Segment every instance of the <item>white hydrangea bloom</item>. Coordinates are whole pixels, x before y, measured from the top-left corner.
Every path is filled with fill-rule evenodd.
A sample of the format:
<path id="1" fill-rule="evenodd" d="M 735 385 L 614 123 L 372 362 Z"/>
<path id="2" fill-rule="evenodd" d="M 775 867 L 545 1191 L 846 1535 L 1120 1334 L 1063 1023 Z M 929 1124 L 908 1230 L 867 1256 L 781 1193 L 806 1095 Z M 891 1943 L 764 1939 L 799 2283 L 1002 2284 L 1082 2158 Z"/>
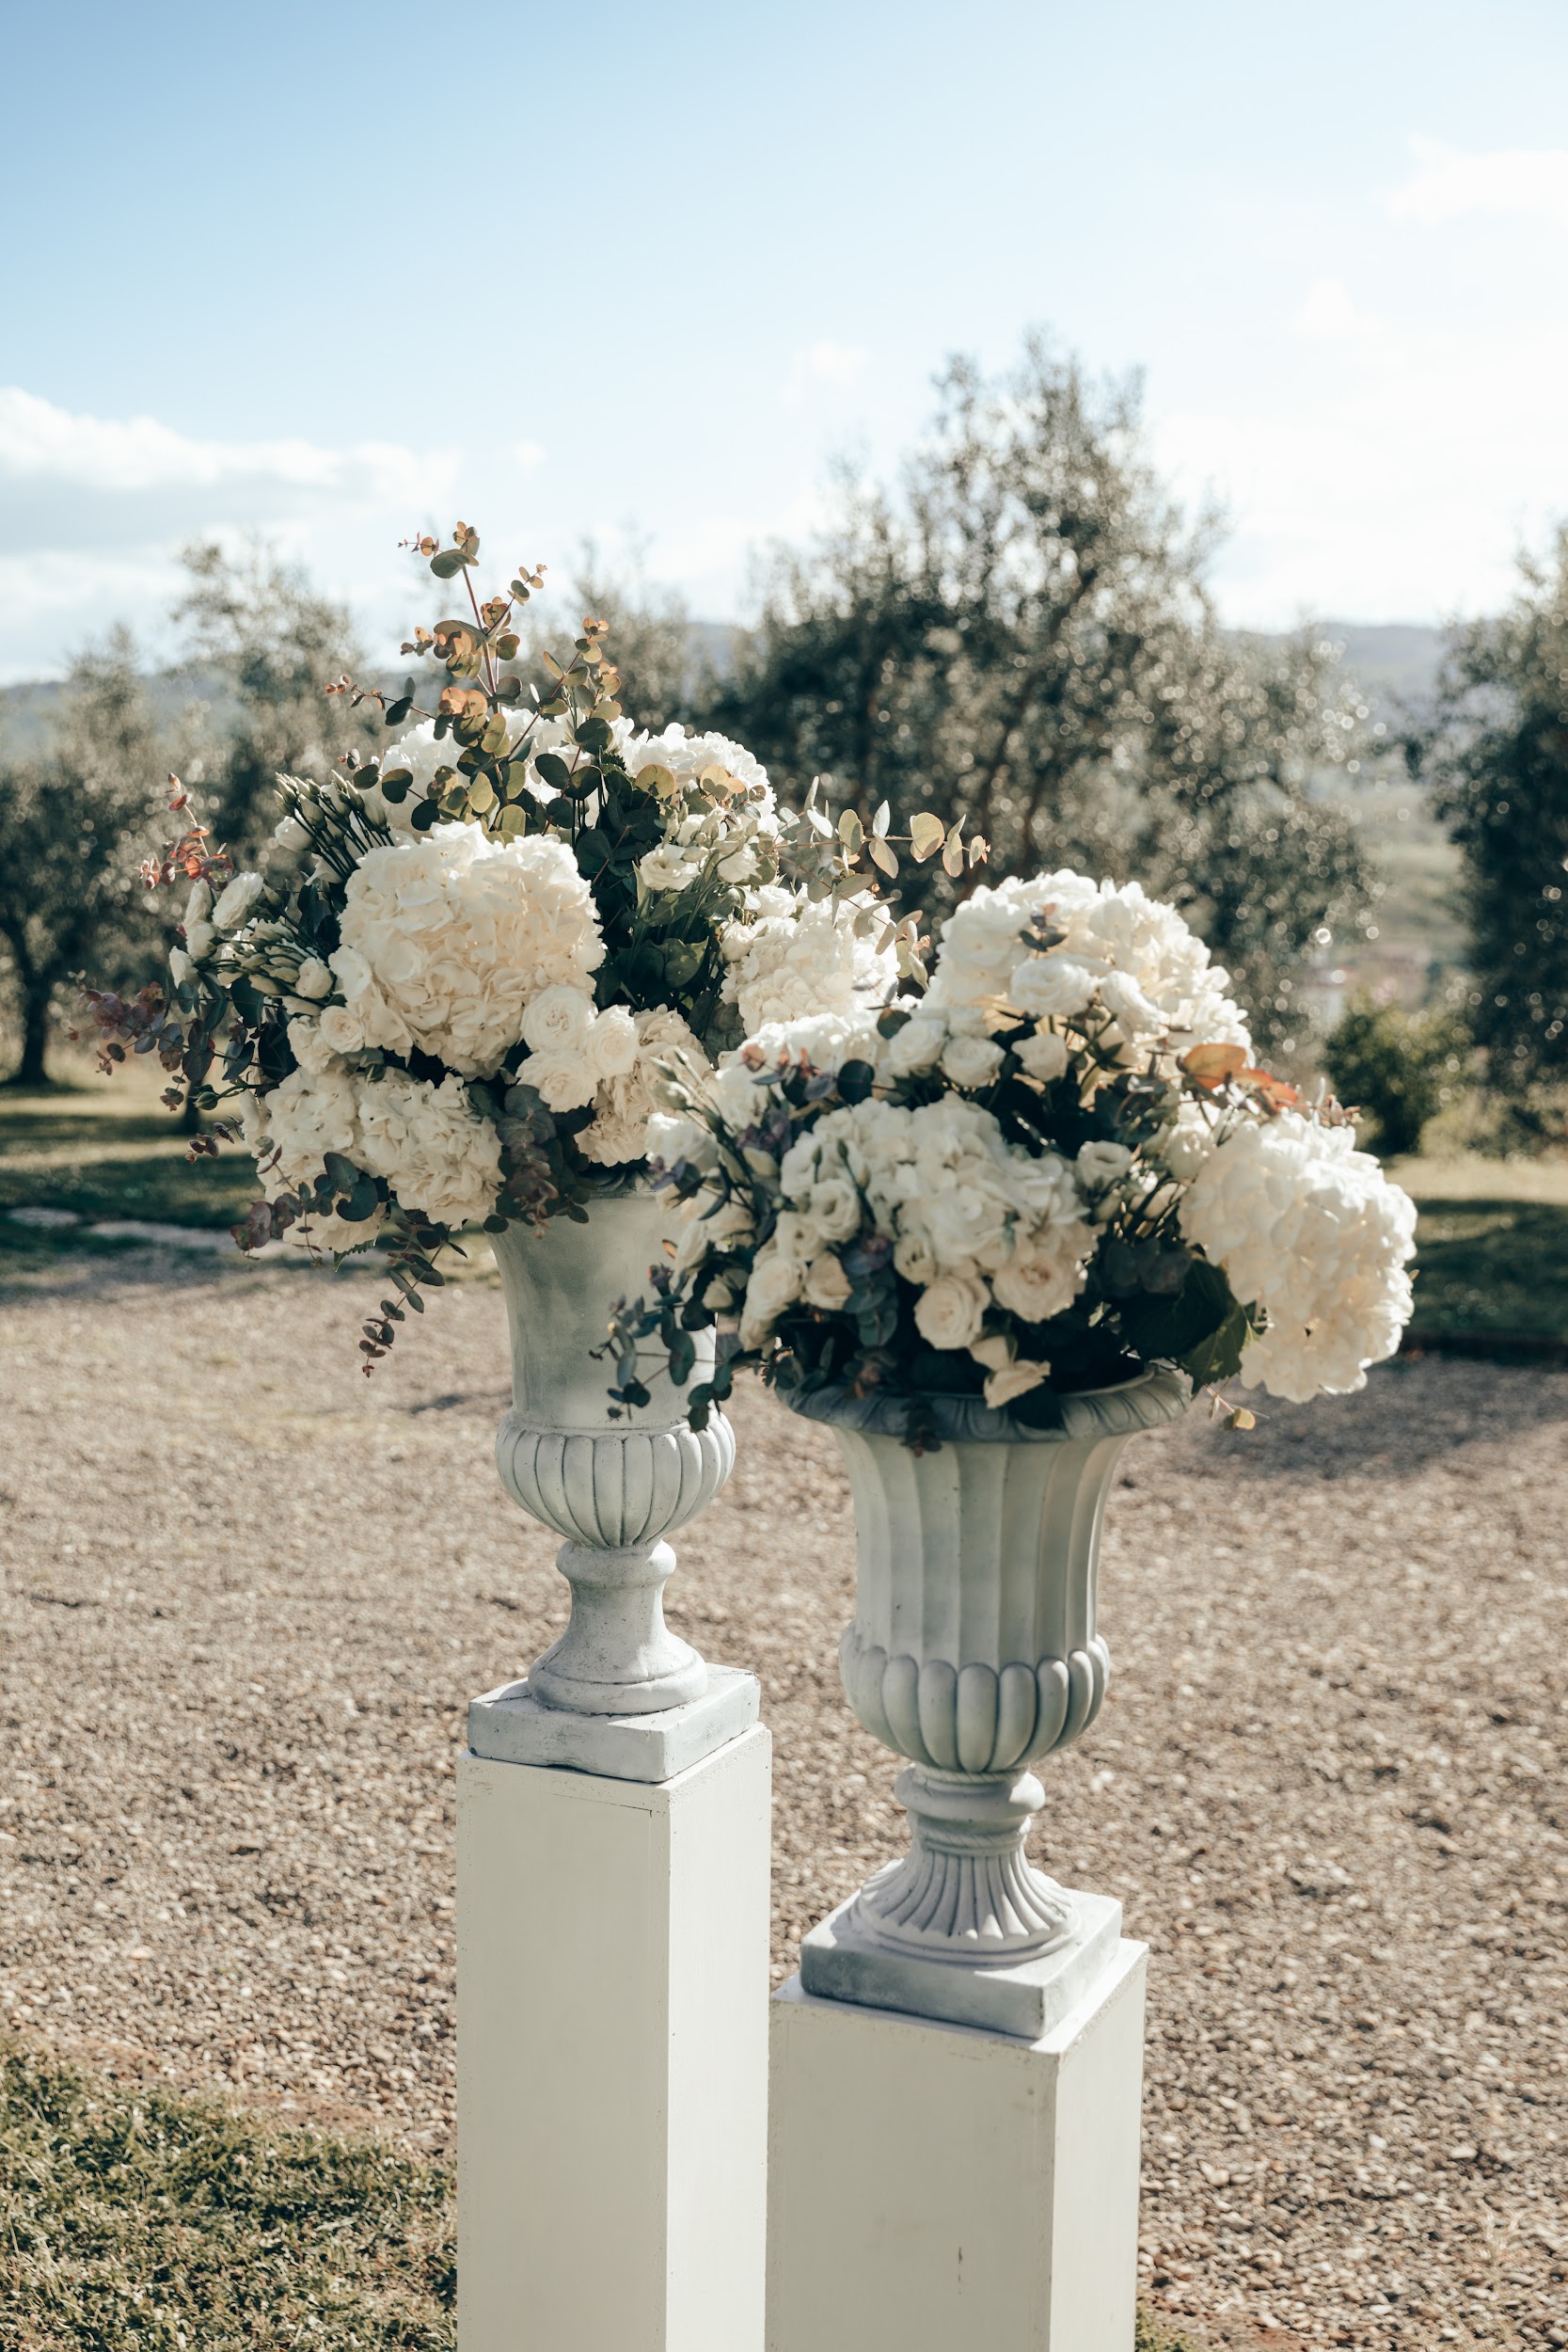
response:
<path id="1" fill-rule="evenodd" d="M 1357 1151 L 1350 1127 L 1330 1128 L 1288 1109 L 1270 1120 L 1243 1117 L 1200 1165 L 1180 1211 L 1182 1234 L 1224 1269 L 1238 1300 L 1264 1311 L 1268 1327 L 1245 1349 L 1241 1376 L 1295 1402 L 1364 1387 L 1367 1365 L 1394 1354 L 1414 1300 L 1405 1263 L 1414 1255 L 1416 1210 L 1408 1197 L 1384 1176 L 1374 1157 Z"/>
<path id="2" fill-rule="evenodd" d="M 635 1014 L 635 1060 L 626 1072 L 601 1081 L 594 1097 L 595 1120 L 577 1137 L 578 1147 L 589 1160 L 614 1167 L 641 1159 L 649 1149 L 649 1123 L 657 1116 L 660 1131 L 687 1124 L 666 1118 L 660 1111 L 663 1072 L 669 1067 L 696 1075 L 705 1074 L 711 1065 L 685 1019 L 669 1008 L 661 1008 Z M 669 1160 L 682 1155 L 678 1144 L 664 1152 Z"/>
<path id="3" fill-rule="evenodd" d="M 690 735 L 680 723 L 673 723 L 659 735 L 632 732 L 623 722 L 616 724 L 617 747 L 629 773 L 635 776 L 650 764 L 668 768 L 681 786 L 695 782 L 706 767 L 719 766 L 759 797 L 751 803 L 768 831 L 777 831 L 775 798 L 765 769 L 746 748 L 718 734 Z"/>
<path id="4" fill-rule="evenodd" d="M 329 1026 L 333 1043 L 341 1052 L 377 1044 L 403 1055 L 417 1045 L 465 1075 L 491 1075 L 520 1035 L 524 1009 L 535 996 L 556 986 L 581 988 L 605 953 L 590 892 L 567 844 L 546 834 L 499 843 L 476 824 L 449 825 L 368 851 L 348 880 L 341 923 L 341 945 L 329 961 L 344 999 L 343 1016 Z"/>
<path id="5" fill-rule="evenodd" d="M 387 1181 L 402 1204 L 451 1227 L 481 1221 L 492 1211 L 500 1186 L 500 1140 L 494 1123 L 474 1111 L 467 1088 L 457 1076 L 448 1076 L 437 1086 L 388 1070 L 377 1083 L 358 1082 L 360 1137 L 356 1163 Z"/>
<path id="6" fill-rule="evenodd" d="M 1233 1042 L 1252 1052 L 1245 1020 L 1228 994 L 1229 978 L 1174 907 L 1148 896 L 1139 883 L 1099 883 L 1069 869 L 979 887 L 943 926 L 927 1002 L 936 1007 L 972 1006 L 1001 999 L 1037 1020 L 1079 1016 L 1097 999 L 1132 1054 L 1157 1045 L 1178 1056 L 1198 1042 Z M 1043 953 L 1026 946 L 1023 933 L 1041 917 L 1066 935 L 1056 946 Z"/>
<path id="7" fill-rule="evenodd" d="M 453 1075 L 436 1086 L 390 1070 L 376 1081 L 350 1071 L 306 1034 L 312 1024 L 291 1022 L 291 1041 L 320 1067 L 301 1066 L 262 1097 L 247 1091 L 241 1099 L 244 1139 L 261 1163 L 262 1187 L 269 1198 L 314 1184 L 328 1152 L 341 1153 L 356 1167 L 387 1181 L 401 1203 L 445 1224 L 479 1221 L 492 1210 L 500 1184 L 500 1143 L 494 1123 L 474 1111 L 467 1088 Z M 348 1248 L 368 1240 L 383 1220 L 381 1215 L 359 1225 L 316 1217 L 297 1236 L 319 1247 Z"/>
<path id="8" fill-rule="evenodd" d="M 854 934 L 854 909 L 829 898 L 813 905 L 789 898 L 786 911 L 761 913 L 757 920 L 729 927 L 721 945 L 728 967 L 723 991 L 725 1001 L 736 1003 L 748 1037 L 768 1024 L 785 1023 L 820 1011 L 849 1013 L 858 1004 L 884 1002 L 896 981 L 896 959 L 893 948 L 879 949 L 874 937 L 863 939 Z M 771 887 L 757 898 L 775 896 Z"/>

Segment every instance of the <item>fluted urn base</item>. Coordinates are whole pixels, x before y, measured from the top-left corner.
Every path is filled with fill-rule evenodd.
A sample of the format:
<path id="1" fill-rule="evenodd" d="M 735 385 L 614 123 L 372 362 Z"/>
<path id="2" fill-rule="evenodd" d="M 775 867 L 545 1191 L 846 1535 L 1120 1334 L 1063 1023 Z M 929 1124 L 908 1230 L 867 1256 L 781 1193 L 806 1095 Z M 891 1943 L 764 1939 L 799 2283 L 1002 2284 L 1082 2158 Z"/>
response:
<path id="1" fill-rule="evenodd" d="M 911 1818 L 911 1852 L 872 1877 L 856 1900 L 854 1932 L 882 1948 L 963 1966 L 1003 1966 L 1058 1948 L 1077 1932 L 1072 1899 L 1026 1859 L 1024 1845 L 1029 1823 L 1045 1800 L 1041 1783 L 1030 1773 L 987 1783 L 910 1770 L 899 1775 L 895 1791 Z"/>

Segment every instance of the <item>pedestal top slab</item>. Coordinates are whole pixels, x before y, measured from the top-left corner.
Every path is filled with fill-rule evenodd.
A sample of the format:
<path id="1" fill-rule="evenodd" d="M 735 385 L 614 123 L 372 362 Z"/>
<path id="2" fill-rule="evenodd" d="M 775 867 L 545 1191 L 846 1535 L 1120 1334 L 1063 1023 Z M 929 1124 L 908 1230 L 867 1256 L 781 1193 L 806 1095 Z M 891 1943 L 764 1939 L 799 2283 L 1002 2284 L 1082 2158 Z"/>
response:
<path id="1" fill-rule="evenodd" d="M 751 1728 L 760 1717 L 760 1685 L 755 1676 L 744 1670 L 709 1664 L 706 1692 L 689 1703 L 658 1712 L 626 1716 L 589 1715 L 552 1706 L 534 1695 L 526 1677 L 471 1700 L 467 1717 L 468 1747 L 475 1756 L 496 1761 L 568 1769 L 608 1778 L 650 1784 L 670 1780 Z"/>
<path id="2" fill-rule="evenodd" d="M 1099 1979 L 1116 1965 L 1121 1928 L 1121 1904 L 1108 1896 L 1069 1890 L 1079 1926 L 1071 1942 L 1038 1958 L 1003 1965 L 965 1965 L 951 1960 L 910 1956 L 879 1947 L 856 1935 L 853 1896 L 807 1934 L 800 1947 L 800 1982 L 811 1995 L 1005 2034 L 1034 2042 L 1045 2037 L 1089 1994 Z"/>

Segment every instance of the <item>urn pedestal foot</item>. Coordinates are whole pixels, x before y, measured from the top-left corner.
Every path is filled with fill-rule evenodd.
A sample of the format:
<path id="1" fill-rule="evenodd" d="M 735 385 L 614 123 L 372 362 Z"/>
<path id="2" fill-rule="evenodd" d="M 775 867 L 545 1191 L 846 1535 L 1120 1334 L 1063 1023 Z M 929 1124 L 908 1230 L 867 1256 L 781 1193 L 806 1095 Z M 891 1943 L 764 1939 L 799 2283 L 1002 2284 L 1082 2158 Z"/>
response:
<path id="1" fill-rule="evenodd" d="M 1094 1980 L 1051 2031 L 1032 2042 L 812 1996 L 793 1979 L 772 2002 L 768 2352 L 857 2352 L 895 2344 L 900 2352 L 1132 2352 L 1134 2344 L 1145 1946 L 1115 1941 Z"/>
<path id="2" fill-rule="evenodd" d="M 543 1702 L 527 1677 L 504 1685 L 470 1702 L 467 1718 L 468 1745 L 471 1755 L 507 1763 L 566 1768 L 612 1779 L 655 1784 L 672 1780 L 758 1723 L 761 1687 L 755 1676 L 738 1668 L 706 1665 L 705 1690 L 693 1700 L 658 1711 L 622 1715 L 583 1715 Z"/>
<path id="3" fill-rule="evenodd" d="M 662 1784 L 466 1755 L 458 1758 L 458 2222 L 463 2352 L 764 2352 L 770 1740 L 754 1726 Z M 506 1702 L 478 1702 L 493 1721 Z"/>

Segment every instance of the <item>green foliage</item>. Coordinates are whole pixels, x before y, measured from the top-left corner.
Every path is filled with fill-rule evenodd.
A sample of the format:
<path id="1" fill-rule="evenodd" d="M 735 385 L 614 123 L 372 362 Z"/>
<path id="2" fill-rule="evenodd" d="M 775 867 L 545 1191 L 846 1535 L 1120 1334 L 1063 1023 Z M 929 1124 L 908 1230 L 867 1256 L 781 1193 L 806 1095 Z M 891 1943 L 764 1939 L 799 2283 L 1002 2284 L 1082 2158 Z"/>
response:
<path id="1" fill-rule="evenodd" d="M 1142 452 L 1136 384 L 1093 386 L 1076 364 L 1033 338 L 1014 373 L 990 383 L 966 360 L 949 367 L 932 437 L 911 458 L 899 497 L 842 477 L 837 516 L 810 550 L 775 556 L 761 620 L 732 677 L 715 685 L 705 720 L 748 740 L 787 788 L 823 771 L 865 820 L 884 797 L 900 822 L 920 803 L 983 834 L 1003 873 L 1060 865 L 1136 873 L 1152 893 L 1173 898 L 1235 975 L 1266 1034 L 1291 1026 L 1286 977 L 1323 924 L 1348 930 L 1374 890 L 1347 813 L 1323 797 L 1316 780 L 1362 750 L 1366 707 L 1338 672 L 1336 650 L 1308 632 L 1285 644 L 1238 643 L 1219 628 L 1203 583 L 1212 520 L 1189 527 L 1166 498 Z M 933 876 L 938 907 L 957 895 Z"/>
<path id="2" fill-rule="evenodd" d="M 371 2352 L 434 2352 L 454 2344 L 455 2265 L 449 2176 L 375 2143 L 272 2128 L 214 2103 L 107 2085 L 0 2038 L 0 2352 L 59 2352 L 88 2344 L 98 2352 L 170 2352 L 187 2344 L 210 2352 L 356 2344 Z"/>
<path id="3" fill-rule="evenodd" d="M 1545 559 L 1521 559 L 1522 590 L 1506 613 L 1455 631 L 1430 723 L 1413 733 L 1406 746 L 1414 772 L 1428 778 L 1465 865 L 1465 906 L 1470 930 L 1471 1016 L 1476 1041 L 1484 1051 L 1486 1088 L 1512 1112 L 1520 1138 L 1542 1142 L 1567 1132 L 1561 1093 L 1568 1083 L 1568 526 L 1561 527 Z"/>
<path id="4" fill-rule="evenodd" d="M 111 977 L 156 954 L 161 925 L 136 873 L 137 856 L 150 846 L 161 802 L 163 761 L 129 635 L 120 630 L 76 660 L 40 752 L 13 757 L 0 745 L 0 943 L 19 1017 L 22 1049 L 14 1078 L 31 1088 L 46 1083 L 45 1056 L 52 1012 L 63 983 L 89 959 Z"/>
<path id="5" fill-rule="evenodd" d="M 1325 1042 L 1325 1068 L 1336 1093 L 1345 1104 L 1369 1114 L 1375 1124 L 1374 1144 L 1385 1158 L 1418 1152 L 1424 1127 L 1463 1088 L 1470 1043 L 1463 1022 L 1451 1009 L 1434 1008 L 1412 1013 L 1394 1004 L 1379 1005 L 1364 993 L 1352 1001 Z"/>

